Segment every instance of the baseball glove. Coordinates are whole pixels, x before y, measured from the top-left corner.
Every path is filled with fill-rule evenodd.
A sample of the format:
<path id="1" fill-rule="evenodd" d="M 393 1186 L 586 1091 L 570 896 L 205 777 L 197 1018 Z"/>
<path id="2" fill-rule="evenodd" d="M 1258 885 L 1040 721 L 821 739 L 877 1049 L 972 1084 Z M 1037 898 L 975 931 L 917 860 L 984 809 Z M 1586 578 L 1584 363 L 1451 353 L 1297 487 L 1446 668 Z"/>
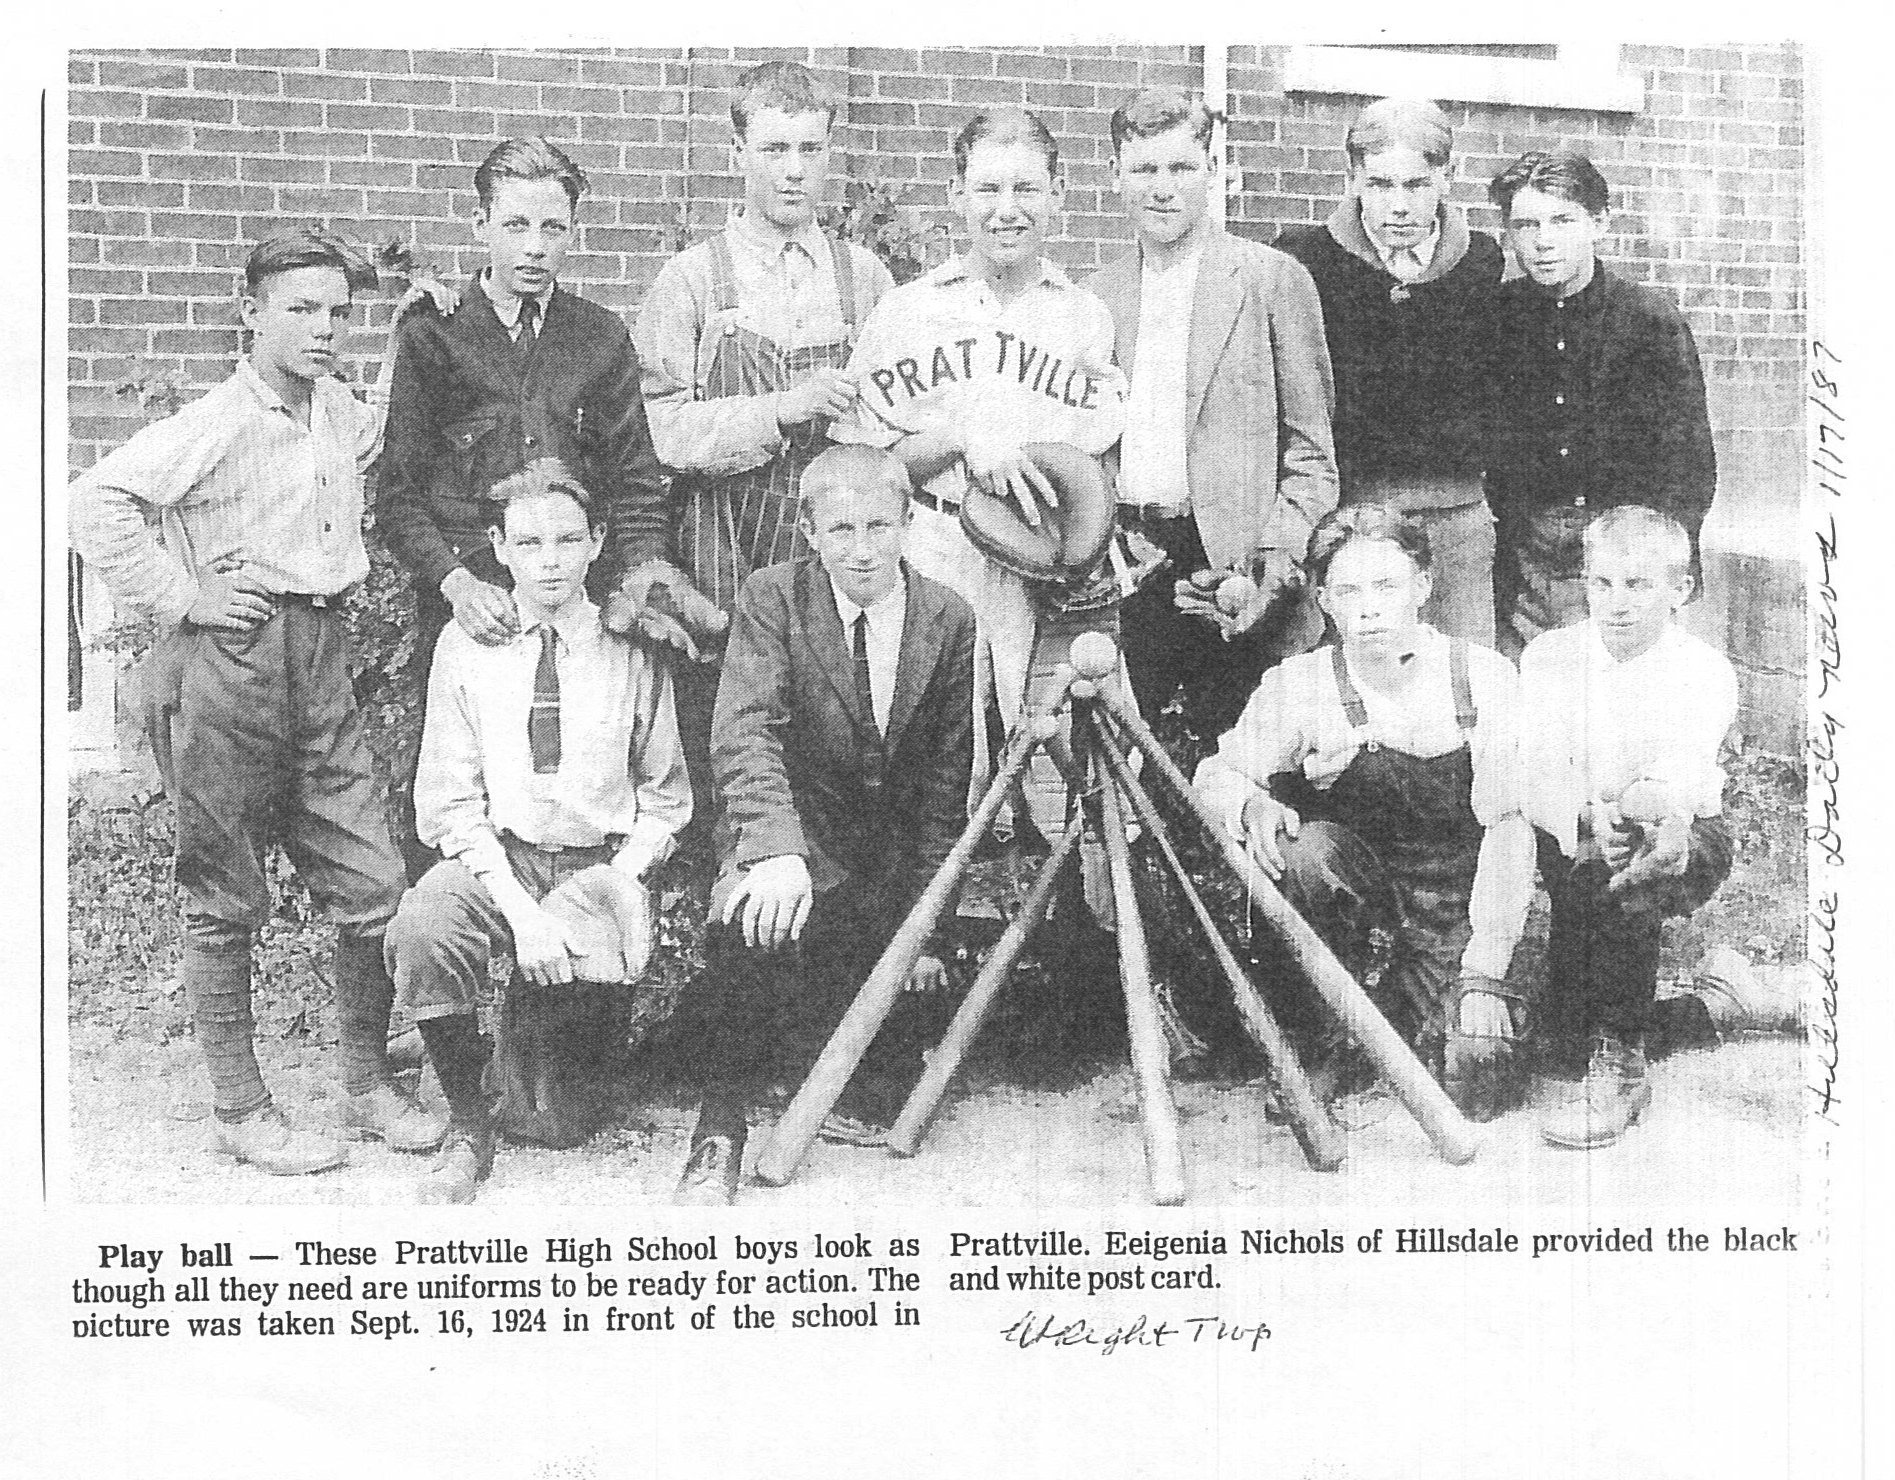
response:
<path id="1" fill-rule="evenodd" d="M 1116 526 L 1113 500 L 1096 460 L 1065 443 L 1035 442 L 1022 448 L 1052 485 L 1059 501 L 1055 509 L 1040 508 L 1040 526 L 1029 526 L 1012 500 L 971 486 L 961 504 L 960 522 L 971 543 L 998 566 L 1029 580 L 1069 585 L 1084 582 L 1101 562 Z"/>
<path id="2" fill-rule="evenodd" d="M 625 983 L 638 981 L 647 969 L 652 949 L 652 920 L 649 894 L 645 887 L 611 864 L 597 864 L 576 874 L 545 896 L 540 905 L 566 926 L 575 943 L 573 971 L 578 982 Z"/>
<path id="3" fill-rule="evenodd" d="M 693 661 L 709 661 L 725 637 L 730 616 L 702 595 L 684 572 L 663 560 L 648 560 L 628 570 L 605 604 L 601 620 L 608 629 L 674 648 Z"/>

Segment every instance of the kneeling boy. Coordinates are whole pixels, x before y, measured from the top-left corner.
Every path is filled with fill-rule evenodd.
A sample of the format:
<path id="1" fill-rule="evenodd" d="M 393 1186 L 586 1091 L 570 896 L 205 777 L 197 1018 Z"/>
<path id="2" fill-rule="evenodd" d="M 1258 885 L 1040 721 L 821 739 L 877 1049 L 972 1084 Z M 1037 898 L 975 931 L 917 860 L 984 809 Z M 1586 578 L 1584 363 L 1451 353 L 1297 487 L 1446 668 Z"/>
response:
<path id="1" fill-rule="evenodd" d="M 852 445 L 815 458 L 803 475 L 805 533 L 814 554 L 755 573 L 741 589 L 711 731 L 713 763 L 722 809 L 718 824 L 720 873 L 712 898 L 713 935 L 699 1012 L 706 1092 L 677 1201 L 688 1204 L 727 1204 L 737 1189 L 748 1106 L 763 1085 L 779 1032 L 806 1070 L 912 905 L 962 833 L 972 757 L 973 613 L 960 596 L 909 568 L 902 555 L 910 514 L 908 473 L 888 452 Z M 846 1118 L 824 1134 L 866 1145 L 890 1121 L 916 1065 L 899 1062 L 887 1032 L 874 1045 L 842 1102 Z M 938 953 L 919 958 L 908 981 L 911 990 L 931 990 L 946 979 Z"/>
<path id="2" fill-rule="evenodd" d="M 407 895 L 387 935 L 388 964 L 400 999 L 418 1023 L 452 1113 L 447 1136 L 420 1189 L 425 1202 L 467 1202 L 490 1172 L 494 1153 L 493 1113 L 482 1084 L 487 1054 L 474 1020 L 493 949 L 511 947 L 516 965 L 515 992 L 573 982 L 581 940 L 541 901 L 580 873 L 606 895 L 624 894 L 613 913 L 643 930 L 642 876 L 667 854 L 692 808 L 667 676 L 645 653 L 603 627 L 583 583 L 604 542 L 604 520 L 591 495 L 558 460 L 544 459 L 494 486 L 502 523 L 489 533 L 496 558 L 511 576 L 521 630 L 504 644 L 482 645 L 455 623 L 444 628 L 434 657 L 415 793 L 419 837 L 445 856 Z M 627 960 L 642 958 L 648 942 L 620 940 Z"/>
<path id="3" fill-rule="evenodd" d="M 1702 906 L 1730 872 L 1733 843 L 1720 813 L 1723 782 L 1717 751 L 1736 714 L 1737 684 L 1729 661 L 1673 620 L 1692 592 L 1690 536 L 1676 520 L 1641 505 L 1610 509 L 1585 531 L 1584 554 L 1589 620 L 1544 634 L 1527 646 L 1521 660 L 1531 818 L 1537 830 L 1541 877 L 1553 900 L 1547 981 L 1534 1021 L 1541 1060 L 1550 1077 L 1579 1083 L 1543 1102 L 1542 1134 L 1551 1144 L 1588 1149 L 1618 1140 L 1650 1102 L 1642 1043 L 1656 991 L 1662 921 Z"/>

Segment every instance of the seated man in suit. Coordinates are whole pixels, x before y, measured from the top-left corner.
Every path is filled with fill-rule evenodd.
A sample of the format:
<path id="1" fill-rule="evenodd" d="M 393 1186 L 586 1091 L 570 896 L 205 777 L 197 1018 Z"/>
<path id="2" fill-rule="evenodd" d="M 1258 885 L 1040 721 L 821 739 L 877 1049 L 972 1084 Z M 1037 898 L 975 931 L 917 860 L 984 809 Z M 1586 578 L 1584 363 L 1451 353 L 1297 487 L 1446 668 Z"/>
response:
<path id="1" fill-rule="evenodd" d="M 822 453 L 803 474 L 806 534 L 815 554 L 754 573 L 739 597 L 712 726 L 712 760 L 722 811 L 716 828 L 720 871 L 712 897 L 709 963 L 696 1010 L 706 1090 L 677 1202 L 722 1205 L 736 1195 L 749 1104 L 789 1049 L 795 1074 L 806 1071 L 907 912 L 962 832 L 972 757 L 973 612 L 960 597 L 905 565 L 911 482 L 901 462 L 886 451 L 851 445 Z M 891 1120 L 919 1066 L 890 1051 L 901 1028 L 892 1023 L 871 1049 L 843 1099 L 834 1138 L 872 1144 L 873 1128 Z M 912 968 L 910 990 L 932 990 L 946 980 L 940 955 L 930 950 Z"/>

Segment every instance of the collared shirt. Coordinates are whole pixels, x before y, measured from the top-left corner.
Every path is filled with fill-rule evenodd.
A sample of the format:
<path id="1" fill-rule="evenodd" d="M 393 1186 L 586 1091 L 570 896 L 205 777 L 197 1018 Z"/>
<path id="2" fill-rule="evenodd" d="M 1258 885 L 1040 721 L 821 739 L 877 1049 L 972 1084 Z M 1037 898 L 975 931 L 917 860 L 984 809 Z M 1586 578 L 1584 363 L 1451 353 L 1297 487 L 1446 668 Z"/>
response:
<path id="1" fill-rule="evenodd" d="M 1362 222 L 1365 235 L 1381 260 L 1383 267 L 1402 283 L 1417 282 L 1431 265 L 1440 244 L 1442 235 L 1438 213 L 1427 237 L 1413 247 L 1390 245 L 1367 226 L 1366 218 Z"/>
<path id="2" fill-rule="evenodd" d="M 365 405 L 333 377 L 312 382 L 308 426 L 303 426 L 245 358 L 228 379 L 171 416 L 147 426 L 76 480 L 69 491 L 69 532 L 73 545 L 99 573 L 116 600 L 166 625 L 177 625 L 198 594 L 198 573 L 222 561 L 242 559 L 244 572 L 269 591 L 335 595 L 367 575 L 368 560 L 362 537 L 363 497 L 361 474 L 380 452 L 387 402 L 376 395 Z M 157 539 L 145 521 L 145 508 L 161 511 Z"/>
<path id="3" fill-rule="evenodd" d="M 910 434 L 932 430 L 978 431 L 1020 443 L 1041 440 L 1063 441 L 1095 457 L 1102 454 L 1119 438 L 1124 426 L 1125 379 L 1113 360 L 1114 332 L 1110 312 L 1099 298 L 1076 287 L 1056 265 L 1042 259 L 1038 281 L 1005 304 L 961 258 L 955 257 L 889 294 L 866 325 L 849 366 L 862 387 L 853 414 L 833 423 L 832 439 L 888 447 Z M 959 501 L 966 487 L 965 466 L 958 458 L 925 484 L 937 498 Z"/>
<path id="4" fill-rule="evenodd" d="M 485 268 L 480 275 L 480 288 L 496 317 L 517 345 L 520 336 L 522 310 L 525 299 L 511 295 L 497 295 L 492 288 L 492 268 Z M 539 294 L 531 295 L 538 302 L 539 310 L 533 321 L 533 332 L 536 339 L 543 330 L 546 312 L 558 285 L 551 280 Z"/>
<path id="5" fill-rule="evenodd" d="M 1125 430 L 1121 444 L 1119 494 L 1121 502 L 1161 507 L 1183 514 L 1190 504 L 1187 472 L 1188 353 L 1193 302 L 1203 256 L 1201 245 L 1181 261 L 1157 271 L 1147 256 L 1141 271 L 1137 360 L 1127 401 Z"/>
<path id="6" fill-rule="evenodd" d="M 833 254 L 848 251 L 858 324 L 893 285 L 888 269 L 869 251 L 825 238 L 813 224 L 787 241 L 737 217 L 726 233 L 739 300 L 735 310 L 714 311 L 713 247 L 701 242 L 667 261 L 642 303 L 633 335 L 642 370 L 642 393 L 657 456 L 666 466 L 721 477 L 757 467 L 782 453 L 787 442 L 776 419 L 776 395 L 703 397 L 720 341 L 728 330 L 747 329 L 787 350 L 848 340 L 850 329 L 843 318 Z"/>
<path id="7" fill-rule="evenodd" d="M 1429 758 L 1469 745 L 1473 772 L 1471 810 L 1485 829 L 1470 902 L 1471 939 L 1462 959 L 1465 971 L 1502 979 L 1523 930 L 1534 887 L 1534 844 L 1525 820 L 1527 785 L 1521 758 L 1522 715 L 1519 683 L 1509 662 L 1488 648 L 1467 647 L 1468 676 L 1477 718 L 1471 737 L 1463 734 L 1455 712 L 1448 638 L 1425 624 L 1418 629 L 1414 688 L 1398 700 L 1355 678 L 1368 716 L 1367 734 L 1352 730 L 1345 712 L 1327 647 L 1292 657 L 1266 673 L 1237 723 L 1198 767 L 1193 783 L 1232 832 L 1241 837 L 1243 804 L 1275 774 L 1299 769 L 1319 790 L 1334 782 L 1355 759 L 1366 739 L 1406 754 Z"/>
<path id="8" fill-rule="evenodd" d="M 870 687 L 875 722 L 879 731 L 886 735 L 892 706 L 905 619 L 906 599 L 906 581 L 897 581 L 891 590 L 867 608 L 857 605 L 831 580 L 831 588 L 846 640 L 853 653 L 854 625 L 858 616 L 866 614 L 868 621 L 866 646 L 870 672 Z"/>
<path id="9" fill-rule="evenodd" d="M 1724 775 L 1718 763 L 1718 751 L 1737 713 L 1738 689 L 1734 671 L 1725 655 L 1676 625 L 1669 626 L 1648 651 L 1623 661 L 1612 658 L 1592 621 L 1542 634 L 1521 655 L 1521 683 L 1528 719 L 1525 747 L 1530 778 L 1529 815 L 1535 825 L 1553 835 L 1567 856 L 1576 856 L 1578 819 L 1591 802 L 1614 801 L 1637 780 L 1661 783 L 1675 806 L 1698 818 L 1721 812 Z"/>
<path id="10" fill-rule="evenodd" d="M 498 836 L 503 831 L 540 846 L 585 847 L 623 839 L 616 861 L 637 873 L 669 853 L 673 836 L 691 817 L 691 792 L 678 739 L 669 679 L 642 651 L 602 626 L 597 607 L 583 600 L 554 623 L 560 696 L 561 760 L 556 772 L 536 774 L 527 736 L 541 643 L 537 623 L 500 646 L 482 646 L 453 623 L 444 630 L 436 650 L 414 791 L 418 836 L 481 877 L 508 867 Z"/>

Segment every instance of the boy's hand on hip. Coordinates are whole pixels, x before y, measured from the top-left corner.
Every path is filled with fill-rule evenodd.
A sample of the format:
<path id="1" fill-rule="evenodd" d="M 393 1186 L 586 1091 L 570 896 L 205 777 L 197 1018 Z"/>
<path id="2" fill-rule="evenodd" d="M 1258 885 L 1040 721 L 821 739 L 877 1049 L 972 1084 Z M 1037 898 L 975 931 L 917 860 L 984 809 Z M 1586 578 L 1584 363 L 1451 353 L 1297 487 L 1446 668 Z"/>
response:
<path id="1" fill-rule="evenodd" d="M 245 632 L 262 624 L 273 614 L 274 604 L 267 590 L 253 578 L 244 574 L 240 560 L 219 563 L 199 577 L 199 593 L 186 612 L 185 620 L 194 626 L 219 630 Z"/>

